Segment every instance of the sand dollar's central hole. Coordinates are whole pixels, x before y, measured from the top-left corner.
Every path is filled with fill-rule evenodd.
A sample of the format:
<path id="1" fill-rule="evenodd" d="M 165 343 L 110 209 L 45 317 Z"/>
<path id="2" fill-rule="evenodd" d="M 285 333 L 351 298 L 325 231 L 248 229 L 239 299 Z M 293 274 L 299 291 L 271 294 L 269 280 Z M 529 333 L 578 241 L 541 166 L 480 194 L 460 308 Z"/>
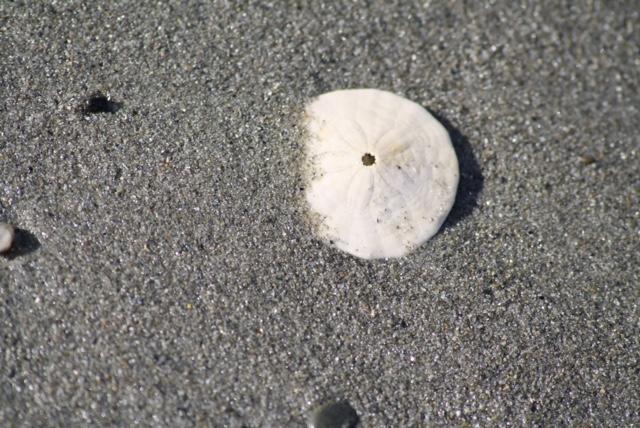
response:
<path id="1" fill-rule="evenodd" d="M 374 164 L 375 162 L 375 156 L 369 153 L 365 153 L 361 158 L 363 165 L 368 166 L 370 166 Z"/>

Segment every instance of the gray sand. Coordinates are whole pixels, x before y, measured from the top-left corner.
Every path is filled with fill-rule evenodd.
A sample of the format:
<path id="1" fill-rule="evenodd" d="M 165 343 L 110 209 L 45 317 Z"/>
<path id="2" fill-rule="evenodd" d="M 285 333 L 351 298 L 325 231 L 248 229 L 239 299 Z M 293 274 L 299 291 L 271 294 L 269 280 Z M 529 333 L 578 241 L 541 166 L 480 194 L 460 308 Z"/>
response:
<path id="1" fill-rule="evenodd" d="M 330 400 L 348 400 L 364 427 L 444 425 L 630 425 L 640 423 L 640 265 L 639 253 L 640 15 L 636 1 L 533 2 L 547 6 L 514 6 L 514 2 L 380 1 L 365 7 L 349 2 L 251 2 L 159 2 L 7 1 L 0 1 L 0 219 L 18 226 L 16 249 L 0 260 L 0 425 L 34 425 L 275 426 L 303 426 L 316 407 Z M 318 242 L 304 222 L 299 164 L 303 132 L 299 114 L 309 98 L 332 89 L 373 86 L 403 95 L 430 109 L 449 126 L 461 161 L 462 180 L 457 202 L 442 232 L 403 260 L 361 261 Z M 88 98 L 99 91 L 118 104 L 115 113 L 83 114 Z"/>

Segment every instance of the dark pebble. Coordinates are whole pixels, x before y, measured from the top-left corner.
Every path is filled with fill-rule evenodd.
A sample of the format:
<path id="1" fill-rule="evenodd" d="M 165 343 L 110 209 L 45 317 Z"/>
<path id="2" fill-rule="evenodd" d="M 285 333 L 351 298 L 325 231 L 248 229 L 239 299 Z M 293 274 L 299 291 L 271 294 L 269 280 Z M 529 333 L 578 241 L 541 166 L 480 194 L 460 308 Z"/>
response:
<path id="1" fill-rule="evenodd" d="M 357 426 L 359 419 L 357 413 L 349 403 L 345 401 L 328 403 L 320 406 L 314 410 L 310 422 L 310 428 L 352 428 Z"/>

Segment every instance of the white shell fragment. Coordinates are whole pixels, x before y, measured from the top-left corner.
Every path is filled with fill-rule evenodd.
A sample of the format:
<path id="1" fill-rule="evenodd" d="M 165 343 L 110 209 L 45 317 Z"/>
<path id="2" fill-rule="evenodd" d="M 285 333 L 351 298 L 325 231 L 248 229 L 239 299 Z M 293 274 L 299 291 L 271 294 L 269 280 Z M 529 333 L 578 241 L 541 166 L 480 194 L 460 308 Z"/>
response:
<path id="1" fill-rule="evenodd" d="M 9 224 L 5 223 L 0 223 L 0 253 L 6 252 L 12 247 L 15 236 L 15 231 L 13 226 Z"/>
<path id="2" fill-rule="evenodd" d="M 307 154 L 310 165 L 306 198 L 316 219 L 319 236 L 344 251 L 364 259 L 400 257 L 406 254 L 433 236 L 445 220 L 454 202 L 459 178 L 458 161 L 447 131 L 433 116 L 418 104 L 388 92 L 372 89 L 355 89 L 330 92 L 317 97 L 306 108 L 308 133 Z"/>

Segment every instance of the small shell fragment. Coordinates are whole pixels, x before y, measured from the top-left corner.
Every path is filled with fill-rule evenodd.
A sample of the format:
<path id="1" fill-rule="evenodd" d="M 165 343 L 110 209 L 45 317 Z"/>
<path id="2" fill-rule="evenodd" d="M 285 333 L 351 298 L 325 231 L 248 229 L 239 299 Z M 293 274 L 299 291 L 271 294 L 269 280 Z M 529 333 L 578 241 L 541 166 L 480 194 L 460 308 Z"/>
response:
<path id="1" fill-rule="evenodd" d="M 9 224 L 5 223 L 0 223 L 0 253 L 6 252 L 10 250 L 13 244 L 15 237 L 15 230 L 13 226 Z"/>
<path id="2" fill-rule="evenodd" d="M 458 161 L 447 130 L 428 112 L 418 104 L 391 93 L 374 89 L 354 89 L 330 92 L 317 97 L 306 108 L 308 138 L 306 146 L 309 165 L 306 198 L 314 217 L 319 236 L 344 251 L 364 259 L 402 257 L 433 236 L 445 220 L 454 203 L 459 178 Z"/>

